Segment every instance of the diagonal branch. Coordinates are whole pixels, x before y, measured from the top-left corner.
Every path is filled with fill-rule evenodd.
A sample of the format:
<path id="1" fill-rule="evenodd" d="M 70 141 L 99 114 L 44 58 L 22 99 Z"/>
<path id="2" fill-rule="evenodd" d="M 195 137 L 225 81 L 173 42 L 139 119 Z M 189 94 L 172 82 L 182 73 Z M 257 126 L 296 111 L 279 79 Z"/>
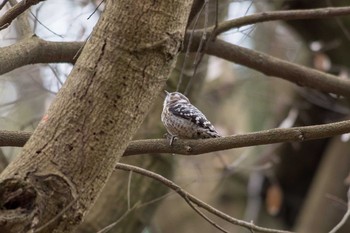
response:
<path id="1" fill-rule="evenodd" d="M 3 0 L 3 1 L 0 5 L 0 10 L 5 6 L 8 1 L 9 3 L 9 0 Z"/>
<path id="2" fill-rule="evenodd" d="M 21 39 L 33 33 L 32 32 L 32 31 L 28 16 L 25 12 L 22 12 L 22 13 L 16 16 L 17 21 L 17 25 L 16 30 L 20 39 Z M 18 0 L 9 0 L 9 2 L 12 7 L 9 11 L 16 8 L 21 5 L 16 1 Z M 9 25 L 8 23 L 5 25 Z M 26 4 L 25 2 L 24 4 Z"/>
<path id="3" fill-rule="evenodd" d="M 176 192 L 187 202 L 191 202 L 204 209 L 210 213 L 217 216 L 222 219 L 235 225 L 241 226 L 255 232 L 276 233 L 292 233 L 289 231 L 277 230 L 268 228 L 260 227 L 248 222 L 234 218 L 226 214 L 204 202 L 189 193 L 173 182 L 158 174 L 141 168 L 139 167 L 121 163 L 118 163 L 115 168 L 120 170 L 131 171 L 151 178 L 160 182 Z"/>
<path id="4" fill-rule="evenodd" d="M 16 4 L 5 13 L 0 19 L 0 30 L 7 28 L 11 23 L 12 21 L 26 10 L 33 5 L 35 5 L 44 0 L 22 0 Z"/>
<path id="5" fill-rule="evenodd" d="M 273 76 L 281 78 L 297 84 L 297 85 L 304 86 L 329 93 L 333 93 L 350 97 L 350 80 L 346 79 L 342 79 L 336 76 L 290 62 L 259 52 L 247 48 L 241 47 L 218 39 L 215 41 L 207 41 L 206 53 L 217 57 L 243 65 L 263 73 L 268 76 Z M 195 51 L 201 38 L 199 33 L 193 36 L 192 51 Z"/>
<path id="6" fill-rule="evenodd" d="M 218 151 L 250 146 L 263 145 L 275 143 L 290 142 L 300 142 L 330 137 L 346 133 L 350 133 L 350 120 L 333 123 L 318 125 L 298 127 L 288 128 L 278 128 L 243 134 L 239 134 L 235 135 L 218 138 L 209 139 L 201 140 L 176 140 L 171 147 L 167 139 L 155 139 L 137 140 L 130 142 L 130 143 L 122 156 L 128 156 L 141 154 L 158 153 L 167 153 L 187 155 L 195 155 Z M 30 132 L 0 131 L 0 146 L 16 146 L 21 148 L 29 138 L 31 134 Z"/>

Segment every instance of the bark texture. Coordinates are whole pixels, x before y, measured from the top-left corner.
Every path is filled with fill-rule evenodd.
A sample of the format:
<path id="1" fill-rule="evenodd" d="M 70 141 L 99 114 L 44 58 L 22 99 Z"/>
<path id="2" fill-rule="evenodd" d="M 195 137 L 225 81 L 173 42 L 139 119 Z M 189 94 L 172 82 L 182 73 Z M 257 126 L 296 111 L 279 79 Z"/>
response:
<path id="1" fill-rule="evenodd" d="M 69 232 L 79 224 L 96 199 L 126 147 L 143 120 L 157 94 L 163 86 L 180 48 L 191 5 L 191 1 L 119 1 L 110 0 L 106 3 L 106 8 L 69 77 L 41 122 L 17 159 L 7 167 L 0 177 L 0 232 L 31 232 L 40 230 L 40 232 Z"/>
<path id="2" fill-rule="evenodd" d="M 104 228 L 116 222 L 119 222 L 108 231 L 110 233 L 133 233 L 142 232 L 146 226 L 148 226 L 153 215 L 157 207 L 164 198 L 158 199 L 165 195 L 170 189 L 149 178 L 135 173 L 131 174 L 125 171 L 116 170 L 109 179 L 91 211 L 89 213 L 82 224 L 81 223 L 74 233 L 95 233 Z M 162 175 L 168 178 L 172 177 L 173 172 L 174 160 L 174 156 L 162 156 L 159 154 L 149 154 L 142 156 L 131 156 L 122 158 L 121 162 L 135 165 Z M 165 129 L 160 120 L 163 98 L 157 98 L 155 104 L 140 128 L 136 136 L 138 138 L 155 138 L 164 137 Z"/>

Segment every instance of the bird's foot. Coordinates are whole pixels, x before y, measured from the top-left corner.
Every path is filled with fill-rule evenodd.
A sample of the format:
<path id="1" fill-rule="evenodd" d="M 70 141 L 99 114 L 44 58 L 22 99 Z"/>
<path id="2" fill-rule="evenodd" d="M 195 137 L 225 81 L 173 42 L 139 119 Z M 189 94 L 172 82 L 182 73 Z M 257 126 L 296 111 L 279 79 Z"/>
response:
<path id="1" fill-rule="evenodd" d="M 174 141 L 178 139 L 178 137 L 176 136 L 171 135 L 170 142 L 170 146 L 172 146 Z"/>
<path id="2" fill-rule="evenodd" d="M 174 135 L 170 135 L 169 133 L 168 137 L 169 141 L 169 145 L 172 146 L 174 141 L 177 140 L 178 137 Z"/>

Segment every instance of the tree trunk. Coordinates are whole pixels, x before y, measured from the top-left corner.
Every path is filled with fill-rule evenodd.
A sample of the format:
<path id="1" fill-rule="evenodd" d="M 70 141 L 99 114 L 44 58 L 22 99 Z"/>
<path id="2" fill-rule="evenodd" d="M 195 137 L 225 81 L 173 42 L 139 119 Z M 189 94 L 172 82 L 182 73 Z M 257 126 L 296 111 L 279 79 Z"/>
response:
<path id="1" fill-rule="evenodd" d="M 92 209 L 81 225 L 76 229 L 75 233 L 95 233 L 104 228 L 118 221 L 117 225 L 112 227 L 108 232 L 111 233 L 133 233 L 142 232 L 149 223 L 157 207 L 162 201 L 157 199 L 164 196 L 169 190 L 168 188 L 158 182 L 139 174 L 122 171 L 117 170 L 112 174 Z M 136 165 L 171 179 L 173 173 L 174 157 L 166 155 L 162 157 L 160 154 L 156 156 L 148 154 L 140 156 L 131 156 L 123 157 L 121 162 Z M 160 120 L 163 99 L 157 98 L 155 104 L 142 125 L 136 136 L 138 138 L 158 138 L 164 136 L 165 129 Z M 154 202 L 151 201 L 158 200 Z"/>
<path id="2" fill-rule="evenodd" d="M 134 0 L 114 1 L 110 0 L 106 3 L 106 8 L 69 77 L 18 158 L 8 166 L 0 176 L 0 232 L 27 232 L 36 230 L 42 232 L 69 232 L 79 224 L 96 199 L 126 147 L 147 113 L 154 99 L 162 88 L 174 62 L 182 41 L 189 11 L 191 6 L 191 1 L 142 1 Z"/>

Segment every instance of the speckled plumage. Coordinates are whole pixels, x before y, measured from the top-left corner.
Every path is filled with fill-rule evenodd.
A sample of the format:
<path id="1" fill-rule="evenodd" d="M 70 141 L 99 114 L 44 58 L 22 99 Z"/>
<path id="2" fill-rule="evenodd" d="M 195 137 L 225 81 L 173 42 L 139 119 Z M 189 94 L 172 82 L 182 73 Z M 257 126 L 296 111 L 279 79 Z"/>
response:
<path id="1" fill-rule="evenodd" d="M 168 93 L 164 101 L 162 114 L 161 119 L 165 127 L 172 138 L 175 137 L 186 139 L 194 139 L 207 138 L 220 137 L 212 124 L 207 119 L 203 113 L 190 103 L 187 97 L 178 92 L 171 92 L 173 93 Z"/>

